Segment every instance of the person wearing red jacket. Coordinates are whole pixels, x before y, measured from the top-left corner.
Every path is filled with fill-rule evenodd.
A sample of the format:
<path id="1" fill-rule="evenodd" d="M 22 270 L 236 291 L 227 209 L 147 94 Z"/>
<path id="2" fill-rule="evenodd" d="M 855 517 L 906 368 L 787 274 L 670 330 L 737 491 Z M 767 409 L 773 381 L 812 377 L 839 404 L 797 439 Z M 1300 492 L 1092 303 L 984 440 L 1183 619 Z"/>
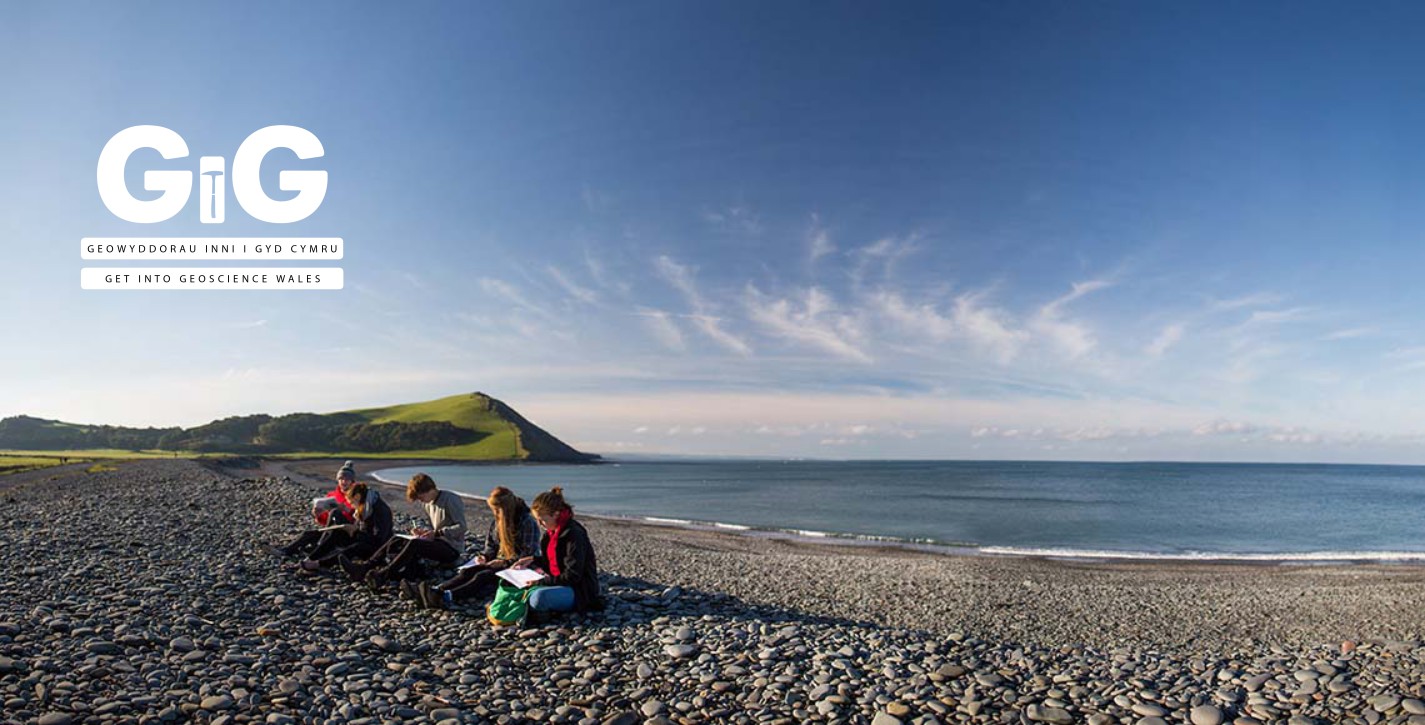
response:
<path id="1" fill-rule="evenodd" d="M 325 496 L 313 500 L 312 514 L 318 528 L 304 532 L 294 541 L 284 547 L 270 547 L 273 552 L 283 557 L 289 557 L 307 553 L 319 545 L 324 534 L 345 534 L 340 531 L 323 531 L 331 527 L 352 523 L 354 506 L 349 499 L 349 492 L 356 483 L 353 463 L 346 460 L 337 473 L 335 488 Z"/>

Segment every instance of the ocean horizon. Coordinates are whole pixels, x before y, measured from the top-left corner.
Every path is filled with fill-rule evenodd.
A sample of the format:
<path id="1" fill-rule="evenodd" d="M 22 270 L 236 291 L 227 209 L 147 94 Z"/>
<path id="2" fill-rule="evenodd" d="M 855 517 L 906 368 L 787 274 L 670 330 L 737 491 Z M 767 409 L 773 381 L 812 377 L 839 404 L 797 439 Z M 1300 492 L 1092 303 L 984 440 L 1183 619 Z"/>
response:
<path id="1" fill-rule="evenodd" d="M 1006 461 L 856 461 L 650 457 L 595 465 L 447 465 L 382 469 L 374 474 L 380 480 L 401 484 L 418 470 L 430 473 L 441 486 L 478 499 L 496 485 L 506 485 L 528 500 L 540 491 L 559 484 L 580 512 L 667 525 L 703 527 L 752 535 L 785 535 L 846 543 L 877 543 L 966 553 L 1100 559 L 1238 560 L 1272 562 L 1425 562 L 1425 466 L 1352 464 Z"/>

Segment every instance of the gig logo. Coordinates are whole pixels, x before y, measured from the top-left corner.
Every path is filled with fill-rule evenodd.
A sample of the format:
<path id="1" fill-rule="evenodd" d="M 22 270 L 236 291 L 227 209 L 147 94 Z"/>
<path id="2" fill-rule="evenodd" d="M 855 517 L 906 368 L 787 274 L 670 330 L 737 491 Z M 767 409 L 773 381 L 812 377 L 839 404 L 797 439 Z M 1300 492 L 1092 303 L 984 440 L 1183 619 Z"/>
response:
<path id="1" fill-rule="evenodd" d="M 239 146 L 233 158 L 230 177 L 233 195 L 240 207 L 256 220 L 280 225 L 304 220 L 316 211 L 324 199 L 329 179 L 326 170 L 284 170 L 279 173 L 278 189 L 297 193 L 293 198 L 279 201 L 267 196 L 260 182 L 260 167 L 266 155 L 277 148 L 291 149 L 299 159 L 321 158 L 325 152 L 319 139 L 306 129 L 288 125 L 272 125 L 253 132 Z M 105 145 L 99 157 L 96 176 L 101 199 L 112 214 L 126 221 L 145 224 L 158 223 L 174 218 L 188 203 L 193 189 L 193 172 L 185 170 L 146 170 L 143 176 L 145 190 L 162 193 L 152 201 L 134 198 L 124 180 L 129 159 L 138 149 L 154 149 L 165 159 L 187 158 L 190 150 L 181 135 L 163 126 L 149 125 L 128 127 L 114 135 Z M 204 156 L 199 159 L 199 220 L 207 225 L 224 222 L 226 189 L 228 184 L 226 159 L 221 156 Z"/>

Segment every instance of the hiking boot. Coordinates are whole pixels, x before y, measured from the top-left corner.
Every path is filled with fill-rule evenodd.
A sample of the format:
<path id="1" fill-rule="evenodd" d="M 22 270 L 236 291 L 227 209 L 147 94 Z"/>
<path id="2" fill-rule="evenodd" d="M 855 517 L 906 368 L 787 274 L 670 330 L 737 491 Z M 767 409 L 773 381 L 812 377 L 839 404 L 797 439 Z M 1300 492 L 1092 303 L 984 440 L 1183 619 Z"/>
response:
<path id="1" fill-rule="evenodd" d="M 434 609 L 443 610 L 447 609 L 444 591 L 431 586 L 427 583 L 422 582 L 419 586 L 418 590 L 421 602 L 428 609 Z"/>
<path id="2" fill-rule="evenodd" d="M 380 593 L 388 581 L 388 574 L 381 569 L 372 569 L 365 574 L 364 581 L 366 586 L 374 592 Z"/>
<path id="3" fill-rule="evenodd" d="M 413 582 L 403 580 L 398 583 L 399 594 L 401 599 L 412 601 L 419 606 L 424 604 L 422 592 L 418 586 Z"/>
<path id="4" fill-rule="evenodd" d="M 366 577 L 368 573 L 368 567 L 353 561 L 344 554 L 338 555 L 338 563 L 344 572 L 346 573 L 353 583 L 361 583 Z"/>

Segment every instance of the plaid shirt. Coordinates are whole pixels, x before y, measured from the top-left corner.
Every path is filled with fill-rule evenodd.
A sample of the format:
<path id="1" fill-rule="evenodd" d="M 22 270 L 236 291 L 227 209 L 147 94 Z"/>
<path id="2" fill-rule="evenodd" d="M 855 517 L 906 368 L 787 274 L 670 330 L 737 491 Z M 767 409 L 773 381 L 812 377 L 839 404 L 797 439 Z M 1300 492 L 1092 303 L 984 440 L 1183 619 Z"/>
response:
<path id="1" fill-rule="evenodd" d="M 538 555 L 539 543 L 542 537 L 542 532 L 532 515 L 527 514 L 521 517 L 515 541 L 515 558 Z M 500 546 L 499 534 L 496 521 L 492 520 L 490 524 L 485 538 L 484 547 L 481 553 L 488 560 L 498 559 Z"/>

